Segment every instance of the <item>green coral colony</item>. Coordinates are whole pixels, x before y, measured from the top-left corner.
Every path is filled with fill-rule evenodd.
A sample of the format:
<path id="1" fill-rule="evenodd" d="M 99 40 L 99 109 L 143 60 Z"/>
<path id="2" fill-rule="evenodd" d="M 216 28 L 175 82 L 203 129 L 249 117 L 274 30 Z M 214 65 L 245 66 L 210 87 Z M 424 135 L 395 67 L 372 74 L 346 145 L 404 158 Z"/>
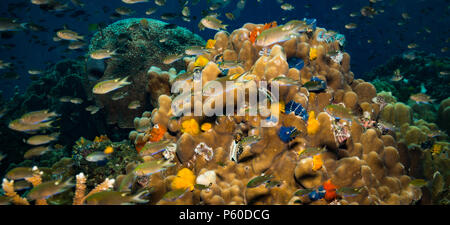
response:
<path id="1" fill-rule="evenodd" d="M 358 204 L 449 204 L 449 133 L 450 101 L 447 93 L 436 93 L 428 86 L 433 99 L 420 90 L 421 74 L 410 75 L 416 66 L 439 68 L 449 64 L 415 51 L 400 59 L 405 61 L 400 68 L 381 67 L 373 72 L 376 78 L 372 83 L 355 78 L 350 69 L 350 55 L 343 50 L 344 36 L 315 26 L 315 20 L 305 19 L 270 25 L 247 23 L 232 32 L 220 31 L 221 21 L 204 17 L 202 27 L 219 30 L 208 42 L 184 28 L 167 29 L 170 24 L 151 19 L 131 19 L 121 20 L 100 30 L 91 38 L 87 60 L 64 60 L 55 65 L 30 86 L 24 95 L 16 94 L 2 113 L 2 119 L 10 128 L 2 128 L 0 140 L 16 151 L 1 155 L 3 173 L 1 204 L 287 204 L 337 205 Z M 170 93 L 176 80 L 191 82 L 197 79 L 208 81 L 243 80 L 242 86 L 251 81 L 279 82 L 279 102 L 269 101 L 270 109 L 278 105 L 279 115 L 274 126 L 260 126 L 263 120 L 272 121 L 272 117 L 243 115 L 209 116 L 175 115 L 171 105 L 180 100 L 194 98 Z M 399 84 L 405 78 L 414 88 Z M 227 94 L 224 90 L 216 95 L 222 98 Z M 255 31 L 265 30 L 255 37 Z M 227 99 L 225 105 L 237 99 Z M 377 73 L 390 74 L 386 78 Z"/>

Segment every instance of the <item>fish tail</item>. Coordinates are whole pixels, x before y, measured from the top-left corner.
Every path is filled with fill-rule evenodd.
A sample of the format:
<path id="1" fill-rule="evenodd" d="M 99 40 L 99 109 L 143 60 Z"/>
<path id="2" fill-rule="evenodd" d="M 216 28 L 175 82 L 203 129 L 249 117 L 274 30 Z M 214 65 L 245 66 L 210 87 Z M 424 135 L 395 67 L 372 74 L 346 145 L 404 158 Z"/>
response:
<path id="1" fill-rule="evenodd" d="M 227 27 L 230 25 L 225 25 L 225 24 L 221 27 L 225 30 L 227 30 Z"/>
<path id="2" fill-rule="evenodd" d="M 140 192 L 132 197 L 131 200 L 132 201 L 136 203 L 146 203 L 150 200 L 147 200 L 141 199 L 141 195 L 142 197 L 145 193 L 146 194 L 150 192 L 148 190 L 144 190 Z"/>
<path id="3" fill-rule="evenodd" d="M 71 187 L 75 186 L 75 183 L 72 182 L 73 178 L 74 177 L 71 177 L 65 181 L 64 184 L 65 187 Z"/>
<path id="4" fill-rule="evenodd" d="M 121 85 L 124 85 L 122 86 L 127 85 L 131 84 L 132 83 L 127 81 L 127 80 L 129 76 L 126 76 L 126 77 L 122 79 L 119 81 Z"/>
<path id="5" fill-rule="evenodd" d="M 27 27 L 28 23 L 26 21 L 25 23 L 21 23 L 20 26 L 24 29 L 29 29 Z"/>
<path id="6" fill-rule="evenodd" d="M 77 39 L 82 40 L 84 40 L 84 36 L 78 36 Z"/>

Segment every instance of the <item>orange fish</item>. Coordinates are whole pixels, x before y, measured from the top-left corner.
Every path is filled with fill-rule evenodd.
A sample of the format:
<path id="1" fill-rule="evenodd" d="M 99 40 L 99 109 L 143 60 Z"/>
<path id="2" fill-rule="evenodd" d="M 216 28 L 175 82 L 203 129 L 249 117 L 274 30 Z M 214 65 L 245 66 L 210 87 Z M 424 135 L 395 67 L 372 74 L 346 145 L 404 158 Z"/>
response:
<path id="1" fill-rule="evenodd" d="M 152 142 L 156 142 L 160 141 L 163 137 L 167 130 L 164 126 L 157 124 L 151 129 L 150 134 L 150 138 L 148 139 Z"/>
<path id="2" fill-rule="evenodd" d="M 258 35 L 265 30 L 272 28 L 277 26 L 277 22 L 275 21 L 274 21 L 270 23 L 265 23 L 263 27 L 262 28 L 258 27 L 256 27 L 251 31 L 249 39 L 250 40 L 252 44 L 254 44 Z"/>
<path id="3" fill-rule="evenodd" d="M 316 155 L 314 155 L 313 158 L 313 166 L 312 170 L 315 171 L 316 171 L 322 168 L 323 163 L 322 159 L 322 155 L 320 154 Z"/>
<path id="4" fill-rule="evenodd" d="M 100 135 L 100 137 L 96 136 L 94 140 L 95 143 L 100 143 L 108 140 L 110 139 L 106 136 L 108 135 Z"/>
<path id="5" fill-rule="evenodd" d="M 135 144 L 136 151 L 139 153 L 145 145 L 145 141 L 144 143 Z"/>
<path id="6" fill-rule="evenodd" d="M 328 201 L 330 201 L 334 200 L 337 196 L 336 192 L 337 186 L 334 185 L 331 181 L 331 179 L 330 179 L 323 183 L 323 187 L 326 191 L 325 196 L 324 198 Z"/>

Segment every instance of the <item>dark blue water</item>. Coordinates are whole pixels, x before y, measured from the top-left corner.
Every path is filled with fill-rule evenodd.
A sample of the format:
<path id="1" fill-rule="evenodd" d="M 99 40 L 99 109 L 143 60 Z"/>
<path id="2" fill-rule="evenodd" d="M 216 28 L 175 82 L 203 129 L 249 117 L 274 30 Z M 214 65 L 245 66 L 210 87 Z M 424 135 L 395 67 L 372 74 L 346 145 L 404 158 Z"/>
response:
<path id="1" fill-rule="evenodd" d="M 377 10 L 385 10 L 371 18 L 362 16 L 350 17 L 350 13 L 359 12 L 362 7 L 370 5 L 369 0 L 297 0 L 283 1 L 292 4 L 296 9 L 290 11 L 284 11 L 276 0 L 247 1 L 239 16 L 236 12 L 236 0 L 231 0 L 226 6 L 215 11 L 221 14 L 219 18 L 229 25 L 228 32 L 237 29 L 247 22 L 260 23 L 275 21 L 281 24 L 293 19 L 316 18 L 318 26 L 344 34 L 347 41 L 344 49 L 352 56 L 352 70 L 357 77 L 364 78 L 364 73 L 385 62 L 392 56 L 408 50 L 408 44 L 415 43 L 419 46 L 415 49 L 439 55 L 449 56 L 448 52 L 441 52 L 441 49 L 449 45 L 449 0 L 384 0 L 371 5 Z M 14 87 L 18 86 L 20 91 L 24 91 L 30 82 L 27 70 L 32 69 L 44 69 L 63 58 L 75 58 L 86 54 L 86 48 L 80 51 L 68 51 L 66 46 L 52 40 L 56 30 L 62 29 L 64 25 L 86 37 L 85 40 L 89 40 L 93 33 L 88 30 L 89 23 L 103 23 L 107 25 L 118 20 L 109 18 L 117 7 L 126 6 L 136 11 L 133 15 L 120 17 L 122 18 L 139 17 L 147 17 L 159 19 L 162 13 L 172 12 L 180 14 L 182 7 L 177 0 L 168 0 L 165 6 L 159 7 L 152 1 L 146 3 L 126 4 L 118 0 L 83 0 L 85 6 L 80 8 L 72 4 L 69 0 L 60 2 L 68 2 L 71 9 L 61 12 L 48 12 L 33 4 L 28 0 L 1 0 L 0 5 L 0 17 L 15 18 L 22 22 L 32 22 L 45 27 L 48 31 L 38 32 L 27 30 L 4 34 L 0 40 L 0 60 L 11 62 L 16 66 L 14 70 L 22 76 L 17 80 L 0 80 L 0 87 L 5 97 L 10 97 L 13 93 Z M 202 0 L 194 7 L 191 0 L 188 5 L 191 11 L 191 22 L 186 22 L 179 18 L 167 21 L 187 28 L 200 35 L 206 40 L 212 38 L 216 31 L 210 30 L 199 31 L 197 24 L 202 17 L 201 12 L 207 9 L 208 1 Z M 158 11 L 150 16 L 145 15 L 145 11 L 151 7 L 158 7 Z M 235 12 L 236 20 L 231 22 L 224 15 L 228 12 Z M 359 26 L 352 30 L 345 29 L 344 24 L 355 23 Z M 339 10 L 331 10 L 333 5 L 343 5 Z M 401 13 L 408 13 L 410 19 L 403 19 Z M 8 49 L 3 46 L 13 44 L 14 48 Z M 398 26 L 398 22 L 404 22 L 402 26 Z"/>

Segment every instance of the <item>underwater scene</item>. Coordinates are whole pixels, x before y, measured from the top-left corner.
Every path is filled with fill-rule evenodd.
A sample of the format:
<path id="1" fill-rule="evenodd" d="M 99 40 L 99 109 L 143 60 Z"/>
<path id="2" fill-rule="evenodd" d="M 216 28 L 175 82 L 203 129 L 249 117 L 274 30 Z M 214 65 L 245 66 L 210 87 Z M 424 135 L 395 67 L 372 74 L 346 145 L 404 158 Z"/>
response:
<path id="1" fill-rule="evenodd" d="M 0 205 L 383 205 L 450 205 L 450 199 L 450 61 L 448 48 L 450 44 L 450 0 L 92 0 L 1 0 L 0 8 Z"/>

